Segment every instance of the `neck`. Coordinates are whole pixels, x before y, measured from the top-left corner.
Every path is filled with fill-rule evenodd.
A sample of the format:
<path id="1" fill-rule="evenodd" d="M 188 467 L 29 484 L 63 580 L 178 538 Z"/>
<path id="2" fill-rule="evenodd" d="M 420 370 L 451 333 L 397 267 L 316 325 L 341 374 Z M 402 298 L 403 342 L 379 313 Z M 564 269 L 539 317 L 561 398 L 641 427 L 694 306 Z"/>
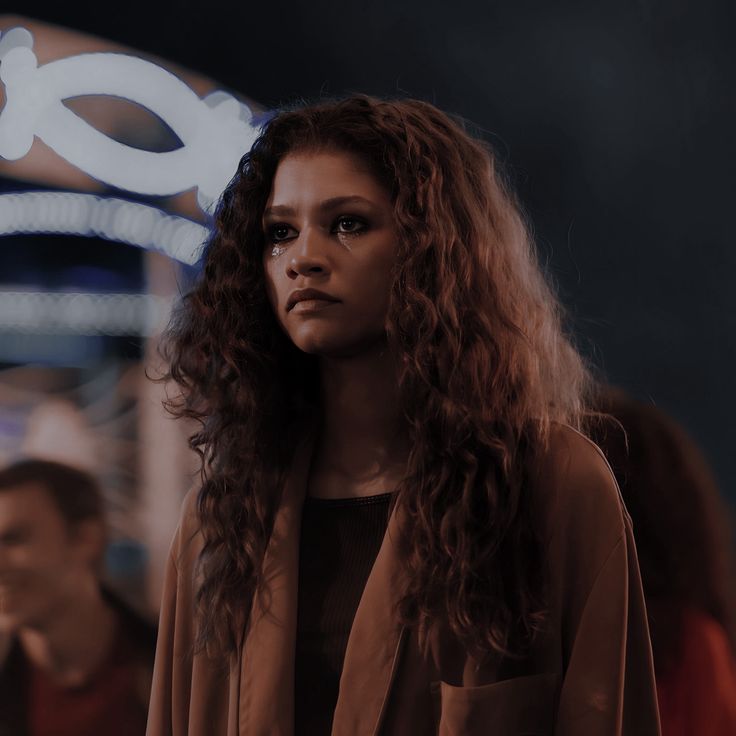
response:
<path id="1" fill-rule="evenodd" d="M 19 630 L 19 638 L 26 656 L 34 666 L 48 674 L 60 684 L 66 686 L 80 685 L 87 681 L 104 660 L 112 648 L 117 626 L 117 617 L 102 597 L 97 581 L 92 577 L 71 595 L 59 603 L 43 622 L 23 627 Z"/>
<path id="2" fill-rule="evenodd" d="M 400 406 L 395 362 L 386 345 L 382 344 L 374 349 L 352 358 L 325 358 L 321 359 L 322 409 L 323 422 L 312 471 L 323 477 L 328 476 L 348 490 L 342 492 L 352 495 L 350 489 L 374 492 L 391 490 L 385 486 L 399 481 L 405 470 L 408 453 L 408 435 Z"/>

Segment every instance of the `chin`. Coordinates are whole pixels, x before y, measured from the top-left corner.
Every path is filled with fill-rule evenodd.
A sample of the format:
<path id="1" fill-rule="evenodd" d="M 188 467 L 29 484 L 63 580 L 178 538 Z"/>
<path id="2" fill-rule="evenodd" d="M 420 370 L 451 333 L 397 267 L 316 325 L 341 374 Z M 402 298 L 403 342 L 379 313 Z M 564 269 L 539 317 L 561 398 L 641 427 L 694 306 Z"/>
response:
<path id="1" fill-rule="evenodd" d="M 369 352 L 379 346 L 385 345 L 386 339 L 384 334 L 357 335 L 353 333 L 349 335 L 332 333 L 308 334 L 304 331 L 300 334 L 292 336 L 292 340 L 295 346 L 304 353 L 321 357 L 339 359 L 353 358 Z"/>
<path id="2" fill-rule="evenodd" d="M 307 354 L 322 357 L 347 357 L 351 352 L 349 346 L 338 340 L 330 339 L 304 339 L 294 341 L 295 346 L 301 351 Z"/>

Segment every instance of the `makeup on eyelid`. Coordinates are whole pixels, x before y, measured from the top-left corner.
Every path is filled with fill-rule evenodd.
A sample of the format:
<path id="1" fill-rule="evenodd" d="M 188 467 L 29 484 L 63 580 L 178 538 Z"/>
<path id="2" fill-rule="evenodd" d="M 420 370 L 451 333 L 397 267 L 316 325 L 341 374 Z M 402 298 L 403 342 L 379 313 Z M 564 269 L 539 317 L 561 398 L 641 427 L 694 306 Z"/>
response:
<path id="1" fill-rule="evenodd" d="M 350 243 L 350 239 L 364 234 L 369 228 L 369 224 L 362 218 L 349 215 L 342 215 L 334 221 L 338 223 L 343 220 L 348 220 L 360 225 L 360 229 L 346 231 L 338 230 L 331 230 L 337 237 L 343 246 L 348 250 L 352 250 Z M 279 224 L 267 228 L 265 234 L 266 238 L 273 244 L 271 255 L 277 257 L 283 255 L 286 250 L 286 246 L 279 245 L 279 242 L 285 242 L 291 238 L 285 238 L 280 241 L 274 242 L 272 233 L 277 229 L 291 227 L 284 224 Z"/>

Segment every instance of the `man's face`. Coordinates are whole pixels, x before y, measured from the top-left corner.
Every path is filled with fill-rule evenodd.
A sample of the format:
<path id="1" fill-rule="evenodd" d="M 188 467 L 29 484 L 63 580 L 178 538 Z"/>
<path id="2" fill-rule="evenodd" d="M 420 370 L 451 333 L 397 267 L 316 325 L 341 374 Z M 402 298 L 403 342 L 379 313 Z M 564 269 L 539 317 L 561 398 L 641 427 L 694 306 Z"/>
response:
<path id="1" fill-rule="evenodd" d="M 61 606 L 73 604 L 77 592 L 93 573 L 94 551 L 90 544 L 90 536 L 81 529 L 70 529 L 50 496 L 41 485 L 28 484 L 19 487 L 0 490 L 0 629 L 13 629 L 24 626 L 43 627 Z"/>

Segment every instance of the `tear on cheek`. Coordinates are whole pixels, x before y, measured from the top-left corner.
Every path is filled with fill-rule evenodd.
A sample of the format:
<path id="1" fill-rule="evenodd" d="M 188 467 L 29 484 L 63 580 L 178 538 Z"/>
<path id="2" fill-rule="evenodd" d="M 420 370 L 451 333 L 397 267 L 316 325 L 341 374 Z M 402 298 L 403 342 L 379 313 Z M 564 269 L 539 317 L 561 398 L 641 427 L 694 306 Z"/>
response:
<path id="1" fill-rule="evenodd" d="M 352 249 L 349 236 L 344 233 L 338 233 L 338 238 L 341 244 L 349 251 L 353 250 Z"/>

